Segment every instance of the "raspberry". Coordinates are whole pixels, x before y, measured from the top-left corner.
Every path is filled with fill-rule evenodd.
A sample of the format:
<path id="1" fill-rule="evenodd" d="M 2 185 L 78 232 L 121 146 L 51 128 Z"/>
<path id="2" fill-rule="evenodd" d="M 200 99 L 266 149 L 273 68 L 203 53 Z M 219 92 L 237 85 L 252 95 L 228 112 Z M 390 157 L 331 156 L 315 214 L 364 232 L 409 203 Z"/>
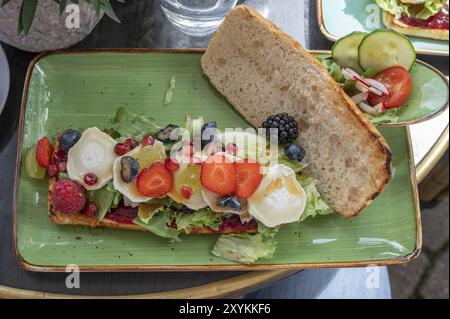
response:
<path id="1" fill-rule="evenodd" d="M 51 196 L 53 205 L 56 210 L 65 213 L 75 213 L 81 211 L 84 207 L 86 203 L 86 195 L 84 190 L 81 185 L 73 181 L 69 180 L 58 180 L 52 192 Z"/>

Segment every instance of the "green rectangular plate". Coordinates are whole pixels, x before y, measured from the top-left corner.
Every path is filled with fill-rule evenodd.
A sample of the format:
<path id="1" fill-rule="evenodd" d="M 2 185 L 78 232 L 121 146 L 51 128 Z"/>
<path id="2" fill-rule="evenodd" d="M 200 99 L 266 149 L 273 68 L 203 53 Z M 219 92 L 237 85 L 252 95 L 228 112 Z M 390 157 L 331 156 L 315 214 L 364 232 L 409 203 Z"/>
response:
<path id="1" fill-rule="evenodd" d="M 381 14 L 379 9 L 374 0 L 317 0 L 318 14 L 319 24 L 324 35 L 331 40 L 334 41 L 354 31 L 370 32 L 379 28 L 385 28 Z M 438 40 L 414 37 L 410 37 L 411 41 L 419 54 L 442 55 L 449 56 L 449 41 L 442 41 Z"/>
<path id="2" fill-rule="evenodd" d="M 206 120 L 217 120 L 221 127 L 249 127 L 246 122 L 211 85 L 202 73 L 200 63 L 201 51 L 172 51 L 158 52 L 142 50 L 117 51 L 61 52 L 41 55 L 31 64 L 24 95 L 16 188 L 15 231 L 16 252 L 23 267 L 30 270 L 45 271 L 62 271 L 67 264 L 77 264 L 82 270 L 99 271 L 130 270 L 207 270 L 292 269 L 316 267 L 337 267 L 373 264 L 392 264 L 406 262 L 414 258 L 420 250 L 421 242 L 417 191 L 407 128 L 386 128 L 382 130 L 393 150 L 394 178 L 383 194 L 359 217 L 349 220 L 337 216 L 325 216 L 299 224 L 288 225 L 276 236 L 279 246 L 273 259 L 263 260 L 252 266 L 239 265 L 210 255 L 217 236 L 183 236 L 180 243 L 170 243 L 149 233 L 106 229 L 100 235 L 94 234 L 87 228 L 81 229 L 71 226 L 59 226 L 52 223 L 47 216 L 47 182 L 28 179 L 20 160 L 25 150 L 45 135 L 53 138 L 60 132 L 68 128 L 83 129 L 91 126 L 108 127 L 110 119 L 118 107 L 123 106 L 134 112 L 144 112 L 151 115 L 160 123 L 184 124 L 185 115 L 204 116 Z M 168 106 L 162 106 L 169 81 L 176 76 L 176 87 L 172 103 Z"/>

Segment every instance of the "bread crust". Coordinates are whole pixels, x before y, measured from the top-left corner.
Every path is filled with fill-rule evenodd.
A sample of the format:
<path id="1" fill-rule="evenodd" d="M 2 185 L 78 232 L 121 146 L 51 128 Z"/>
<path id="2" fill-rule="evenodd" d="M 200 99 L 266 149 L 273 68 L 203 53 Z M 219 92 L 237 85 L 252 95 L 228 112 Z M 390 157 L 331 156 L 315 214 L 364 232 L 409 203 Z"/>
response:
<path id="1" fill-rule="evenodd" d="M 211 41 L 208 49 L 202 60 L 202 66 L 205 73 L 214 85 L 229 101 L 233 105 L 233 98 L 224 89 L 223 78 L 218 78 L 213 70 L 221 67 L 220 59 L 225 59 L 221 50 L 224 46 L 233 46 L 228 41 L 226 33 L 231 31 L 225 28 L 229 27 L 226 20 L 233 16 L 234 24 L 238 19 L 242 20 L 242 32 L 253 26 L 259 30 L 261 24 L 264 28 L 266 39 L 272 41 L 271 47 L 275 49 L 277 44 L 285 49 L 290 43 L 289 51 L 293 51 L 292 55 L 301 56 L 302 59 L 307 59 L 311 68 L 318 71 L 321 77 L 326 77 L 326 86 L 334 91 L 334 97 L 346 110 L 344 117 L 357 126 L 356 130 L 376 149 L 376 154 L 371 154 L 373 158 L 377 158 L 379 163 L 383 163 L 378 170 L 371 173 L 370 179 L 376 179 L 376 186 L 368 192 L 358 204 L 350 203 L 343 205 L 335 203 L 332 198 L 325 196 L 332 207 L 338 212 L 346 217 L 356 216 L 370 204 L 385 188 L 392 176 L 392 154 L 389 146 L 383 137 L 354 103 L 332 78 L 322 64 L 314 57 L 302 48 L 298 43 L 272 23 L 260 15 L 257 11 L 246 6 L 238 6 L 233 9 Z M 248 114 L 242 114 L 253 126 L 258 127 L 262 123 L 261 116 L 255 115 L 258 121 L 250 119 Z M 244 50 L 239 46 L 236 56 L 245 54 Z M 265 112 L 261 108 L 246 112 L 261 113 Z M 243 105 L 234 105 L 239 112 Z M 311 159 L 307 162 L 320 161 L 320 158 Z M 269 63 L 278 64 L 277 60 L 271 59 Z M 283 112 L 287 110 L 280 108 L 275 110 Z M 229 74 L 240 71 L 233 69 Z M 247 47 L 251 47 L 251 43 L 246 43 Z M 254 104 L 249 107 L 258 107 Z M 246 39 L 240 39 L 241 43 Z M 236 46 L 241 45 L 234 43 Z M 228 42 L 225 44 L 220 42 Z"/>
<path id="2" fill-rule="evenodd" d="M 386 27 L 406 35 L 411 36 L 426 38 L 441 40 L 445 41 L 445 40 L 449 41 L 449 30 L 439 29 L 434 29 L 422 28 L 408 25 L 395 18 L 395 16 L 388 12 L 383 11 L 383 21 Z"/>

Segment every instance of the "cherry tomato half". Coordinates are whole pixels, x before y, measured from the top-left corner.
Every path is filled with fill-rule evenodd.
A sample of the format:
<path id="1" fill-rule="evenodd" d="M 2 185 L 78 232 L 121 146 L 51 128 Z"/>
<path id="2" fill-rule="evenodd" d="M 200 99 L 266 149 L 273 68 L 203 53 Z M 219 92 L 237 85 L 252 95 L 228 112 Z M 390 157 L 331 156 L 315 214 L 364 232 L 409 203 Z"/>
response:
<path id="1" fill-rule="evenodd" d="M 408 71 L 404 68 L 399 66 L 395 66 L 386 69 L 377 74 L 374 79 L 385 84 L 391 94 L 387 95 L 379 96 L 373 93 L 369 93 L 369 98 L 368 100 L 371 105 L 376 105 L 384 101 L 384 104 L 387 109 L 396 108 L 400 107 L 403 103 L 405 103 L 411 94 L 412 88 L 412 79 Z"/>

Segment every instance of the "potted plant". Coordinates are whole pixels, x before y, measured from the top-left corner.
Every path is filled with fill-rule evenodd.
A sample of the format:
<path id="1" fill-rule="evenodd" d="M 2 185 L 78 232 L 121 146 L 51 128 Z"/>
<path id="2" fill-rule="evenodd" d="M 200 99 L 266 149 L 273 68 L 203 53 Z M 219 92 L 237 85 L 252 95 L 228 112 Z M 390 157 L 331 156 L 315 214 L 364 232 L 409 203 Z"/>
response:
<path id="1" fill-rule="evenodd" d="M 93 29 L 101 19 L 105 13 L 115 21 L 120 22 L 111 5 L 112 0 L 0 0 L 0 40 L 25 51 L 38 52 L 48 50 L 53 50 L 72 46 L 84 39 Z M 68 18 L 71 22 L 74 15 L 78 15 L 80 23 L 67 24 Z M 126 0 L 115 0 L 124 4 Z M 78 10 L 71 11 L 69 5 Z"/>

